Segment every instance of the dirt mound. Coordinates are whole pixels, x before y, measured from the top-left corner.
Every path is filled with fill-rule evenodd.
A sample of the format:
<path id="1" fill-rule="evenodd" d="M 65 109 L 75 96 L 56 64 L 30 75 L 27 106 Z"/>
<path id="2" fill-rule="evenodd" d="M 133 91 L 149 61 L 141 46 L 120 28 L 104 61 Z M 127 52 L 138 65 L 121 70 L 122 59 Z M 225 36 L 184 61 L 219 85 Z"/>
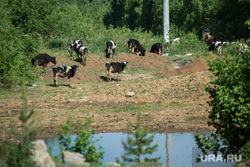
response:
<path id="1" fill-rule="evenodd" d="M 210 68 L 206 62 L 206 59 L 210 59 L 214 60 L 216 58 L 225 58 L 222 56 L 218 56 L 213 54 L 205 58 L 198 58 L 187 64 L 180 68 L 176 69 L 169 70 L 168 72 L 159 72 L 159 74 L 165 77 L 175 76 L 180 75 L 188 74 L 198 72 L 209 70 Z"/>

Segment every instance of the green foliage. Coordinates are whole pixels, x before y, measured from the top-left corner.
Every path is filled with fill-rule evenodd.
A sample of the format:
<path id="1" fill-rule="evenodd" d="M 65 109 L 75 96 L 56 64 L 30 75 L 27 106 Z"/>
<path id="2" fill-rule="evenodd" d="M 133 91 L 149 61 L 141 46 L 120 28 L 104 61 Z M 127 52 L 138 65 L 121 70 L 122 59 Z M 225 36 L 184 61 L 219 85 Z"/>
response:
<path id="1" fill-rule="evenodd" d="M 242 161 L 250 160 L 250 139 L 240 150 L 240 154 L 242 155 Z"/>
<path id="2" fill-rule="evenodd" d="M 220 151 L 224 153 L 224 155 L 228 153 L 238 153 L 241 147 L 242 147 L 249 141 L 250 131 L 250 86 L 250 55 L 249 51 L 244 53 L 244 54 L 233 47 L 232 47 L 227 55 L 224 59 L 217 59 L 208 61 L 211 71 L 213 71 L 216 77 L 212 82 L 213 86 L 210 86 L 205 89 L 210 93 L 211 102 L 210 100 L 209 105 L 213 108 L 209 113 L 209 125 L 216 128 L 216 132 L 213 136 L 208 138 L 198 137 L 197 140 L 199 142 L 200 147 L 204 147 L 211 151 Z M 217 138 L 221 138 L 223 142 L 221 144 Z M 225 145 L 228 147 L 220 148 L 221 145 Z"/>
<path id="3" fill-rule="evenodd" d="M 72 145 L 72 143 L 69 131 L 70 130 L 70 126 L 67 124 L 65 124 L 62 126 L 63 134 L 60 134 L 60 139 L 59 137 L 60 142 L 61 152 L 61 157 L 62 155 L 63 150 L 65 150 L 75 152 L 82 154 L 86 158 L 86 162 L 95 163 L 100 164 L 99 159 L 102 159 L 103 157 L 104 151 L 102 151 L 98 152 L 96 147 L 95 145 L 95 141 L 91 140 L 93 139 L 93 135 L 95 131 L 95 129 L 88 130 L 90 125 L 91 121 L 90 119 L 86 120 L 85 125 L 81 128 L 78 122 L 76 125 L 76 130 L 77 136 L 75 140 L 74 141 L 74 145 Z M 98 148 L 101 149 L 101 148 L 102 147 Z"/>
<path id="4" fill-rule="evenodd" d="M 31 145 L 32 140 L 36 135 L 40 128 L 34 127 L 34 120 L 30 121 L 34 114 L 34 106 L 32 106 L 32 108 L 30 112 L 28 112 L 28 108 L 26 92 L 26 91 L 23 85 L 22 89 L 23 93 L 23 100 L 24 106 L 20 113 L 19 119 L 21 122 L 20 130 L 15 129 L 13 125 L 10 124 L 11 133 L 15 138 L 17 142 L 17 143 L 6 142 L 5 145 L 6 152 L 4 160 L 5 160 L 4 165 L 6 167 L 31 167 L 35 166 L 35 163 L 31 157 L 31 153 L 32 143 Z"/>
<path id="5" fill-rule="evenodd" d="M 10 16 L 12 22 L 14 26 L 19 28 L 22 29 L 25 34 L 31 34 L 34 36 L 38 36 L 40 35 L 47 36 L 51 30 L 50 29 L 47 18 L 52 12 L 58 4 L 59 0 L 41 0 L 37 1 L 27 0 L 13 0 L 11 1 L 9 0 L 8 4 L 10 9 Z"/>
<path id="6" fill-rule="evenodd" d="M 4 84 L 5 87 L 10 87 L 16 84 L 21 84 L 23 76 L 25 76 L 25 81 L 32 82 L 37 78 L 36 74 L 32 72 L 31 62 L 31 58 L 34 54 L 34 48 L 36 47 L 36 43 L 33 38 L 29 35 L 25 34 L 20 30 L 14 27 L 10 22 L 9 17 L 7 13 L 7 9 L 0 10 L 0 17 L 3 18 L 0 23 L 0 82 Z"/>
<path id="7" fill-rule="evenodd" d="M 141 156 L 142 155 L 151 154 L 157 150 L 158 144 L 151 146 L 149 145 L 153 142 L 154 138 L 154 135 L 148 135 L 149 130 L 149 126 L 147 125 L 148 126 L 144 129 L 141 128 L 141 114 L 142 113 L 138 112 L 137 119 L 137 123 L 136 128 L 134 133 L 131 128 L 130 126 L 129 129 L 129 133 L 128 137 L 126 141 L 122 140 L 122 144 L 124 149 L 126 152 L 122 157 L 123 161 L 140 163 L 141 161 L 142 163 Z M 154 163 L 158 161 L 160 158 L 161 157 L 158 157 L 154 158 L 145 158 L 145 162 L 150 162 L 150 163 L 154 162 Z"/>

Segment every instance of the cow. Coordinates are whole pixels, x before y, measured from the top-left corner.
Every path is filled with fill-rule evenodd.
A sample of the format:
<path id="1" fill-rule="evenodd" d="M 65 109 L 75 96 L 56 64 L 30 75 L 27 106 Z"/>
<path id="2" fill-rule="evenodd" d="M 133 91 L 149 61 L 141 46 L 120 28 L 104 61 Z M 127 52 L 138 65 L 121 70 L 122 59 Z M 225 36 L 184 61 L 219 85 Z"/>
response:
<path id="1" fill-rule="evenodd" d="M 37 64 L 40 66 L 43 66 L 43 70 L 46 72 L 47 65 L 50 61 L 51 62 L 54 64 L 58 63 L 56 61 L 56 57 L 52 57 L 49 55 L 45 53 L 41 53 L 43 54 L 40 54 L 32 58 L 31 61 L 33 66 Z"/>
<path id="2" fill-rule="evenodd" d="M 63 78 L 68 77 L 69 87 L 71 87 L 70 84 L 70 78 L 74 77 L 75 74 L 77 69 L 80 66 L 74 65 L 72 66 L 61 66 L 53 67 L 52 69 L 54 77 L 54 86 L 57 87 L 58 87 L 57 81 L 59 76 L 60 77 Z"/>
<path id="3" fill-rule="evenodd" d="M 161 56 L 162 52 L 162 44 L 160 43 L 156 43 L 152 45 L 150 52 L 160 54 Z"/>
<path id="4" fill-rule="evenodd" d="M 116 43 L 115 43 L 111 40 L 107 42 L 105 46 L 105 48 L 106 58 L 110 58 L 111 54 L 113 59 L 113 57 L 115 52 L 116 47 Z"/>
<path id="5" fill-rule="evenodd" d="M 211 34 L 210 36 L 210 32 L 209 29 L 205 28 L 207 29 L 204 29 L 204 36 L 205 40 L 204 41 L 206 45 L 209 40 L 210 44 L 214 41 L 214 38 Z"/>
<path id="6" fill-rule="evenodd" d="M 218 52 L 220 55 L 221 53 L 223 42 L 218 41 L 214 41 L 212 42 L 211 42 L 209 47 L 208 50 L 209 51 L 213 51 L 213 53 Z"/>
<path id="7" fill-rule="evenodd" d="M 111 73 L 117 73 L 117 80 L 118 82 L 118 77 L 119 73 L 121 73 L 122 72 L 129 62 L 128 62 L 122 61 L 124 62 L 108 62 L 105 64 L 107 77 L 107 81 L 111 81 Z"/>
<path id="8" fill-rule="evenodd" d="M 139 41 L 134 39 L 129 39 L 128 44 L 129 51 L 132 51 L 132 53 L 137 52 L 137 55 L 144 56 L 145 56 L 145 51 L 146 51 L 141 45 Z"/>
<path id="9" fill-rule="evenodd" d="M 81 59 L 81 64 L 85 66 L 86 65 L 88 50 L 84 45 L 83 47 L 83 42 L 79 40 L 74 40 L 72 44 L 70 46 L 71 50 L 74 50 L 76 53 L 79 59 L 80 57 Z"/>

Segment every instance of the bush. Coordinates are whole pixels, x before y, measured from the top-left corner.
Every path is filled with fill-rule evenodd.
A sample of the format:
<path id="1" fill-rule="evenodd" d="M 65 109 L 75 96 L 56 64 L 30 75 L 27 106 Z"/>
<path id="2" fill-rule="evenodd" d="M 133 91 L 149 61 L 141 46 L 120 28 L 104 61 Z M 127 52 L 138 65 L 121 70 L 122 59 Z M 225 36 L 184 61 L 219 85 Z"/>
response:
<path id="1" fill-rule="evenodd" d="M 216 77 L 212 82 L 213 86 L 210 86 L 205 89 L 210 93 L 211 102 L 210 100 L 209 105 L 213 108 L 209 113 L 209 121 L 208 125 L 216 128 L 215 134 L 209 138 L 197 137 L 197 139 L 199 146 L 206 149 L 206 151 L 211 151 L 215 152 L 220 151 L 225 155 L 230 153 L 237 154 L 242 147 L 249 141 L 250 131 L 250 86 L 249 88 L 250 82 L 250 51 L 243 53 L 238 51 L 235 47 L 231 47 L 228 52 L 224 59 L 217 58 L 213 60 L 208 61 L 211 71 L 213 71 Z M 219 138 L 221 138 L 223 142 L 220 142 Z M 226 147 L 221 147 L 222 145 L 226 145 Z"/>
<path id="2" fill-rule="evenodd" d="M 62 126 L 63 134 L 57 133 L 60 135 L 59 140 L 60 140 L 61 158 L 62 158 L 63 149 L 64 150 L 75 152 L 82 154 L 86 158 L 86 162 L 100 164 L 99 159 L 102 159 L 103 157 L 104 152 L 103 151 L 97 152 L 97 149 L 95 145 L 94 146 L 95 141 L 91 140 L 93 139 L 93 135 L 95 131 L 95 129 L 88 130 L 91 121 L 89 118 L 85 123 L 85 125 L 81 128 L 79 123 L 76 124 L 76 128 L 77 136 L 74 142 L 76 143 L 73 145 L 71 145 L 72 143 L 69 131 L 70 130 L 70 126 L 67 124 L 65 124 Z M 58 160 L 57 156 L 54 157 Z M 98 148 L 101 149 L 101 148 L 102 147 Z"/>
<path id="3" fill-rule="evenodd" d="M 11 87 L 16 84 L 21 84 L 22 82 L 23 77 L 24 75 L 24 80 L 30 83 L 35 82 L 33 81 L 37 79 L 37 74 L 33 73 L 33 72 L 31 64 L 31 57 L 33 57 L 35 53 L 34 52 L 34 48 L 36 47 L 36 43 L 33 38 L 29 35 L 28 34 L 24 34 L 22 31 L 15 28 L 6 20 L 3 20 L 2 25 L 0 22 L 0 78 L 0 82 L 4 84 L 5 87 Z"/>

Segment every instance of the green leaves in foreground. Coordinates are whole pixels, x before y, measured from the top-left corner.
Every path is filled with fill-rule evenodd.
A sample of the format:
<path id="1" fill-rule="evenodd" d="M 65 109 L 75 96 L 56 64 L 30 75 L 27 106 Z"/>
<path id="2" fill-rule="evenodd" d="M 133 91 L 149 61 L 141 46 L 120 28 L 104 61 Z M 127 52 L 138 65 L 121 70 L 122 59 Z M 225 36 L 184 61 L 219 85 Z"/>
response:
<path id="1" fill-rule="evenodd" d="M 91 121 L 90 119 L 87 119 L 84 126 L 82 128 L 79 123 L 75 125 L 77 136 L 75 140 L 74 141 L 74 145 L 70 145 L 72 144 L 72 140 L 69 132 L 70 128 L 68 124 L 65 124 L 62 126 L 63 134 L 60 134 L 60 139 L 59 137 L 61 149 L 61 153 L 62 155 L 62 150 L 65 150 L 75 152 L 82 154 L 86 158 L 86 162 L 95 163 L 99 163 L 99 159 L 102 159 L 103 157 L 104 151 L 100 151 L 100 152 L 97 151 L 97 147 L 95 145 L 95 141 L 93 141 L 93 135 L 95 131 L 95 129 L 88 130 L 90 125 Z M 101 148 L 102 147 L 98 148 L 101 149 Z"/>
<path id="2" fill-rule="evenodd" d="M 250 131 L 250 52 L 245 50 L 245 48 L 239 48 L 244 45 L 238 45 L 238 47 L 233 46 L 229 48 L 229 52 L 225 58 L 221 59 L 217 58 L 217 59 L 208 61 L 211 71 L 213 71 L 216 77 L 216 79 L 211 82 L 213 86 L 210 86 L 205 89 L 210 93 L 211 102 L 210 100 L 209 105 L 213 108 L 209 112 L 209 120 L 208 125 L 216 128 L 216 133 L 208 138 L 200 137 L 197 138 L 198 144 L 200 148 L 206 149 L 214 152 L 221 151 L 224 155 L 230 153 L 237 154 L 241 148 L 249 141 Z M 218 138 L 221 138 L 222 142 L 219 142 Z M 219 147 L 225 145 L 228 147 Z"/>

